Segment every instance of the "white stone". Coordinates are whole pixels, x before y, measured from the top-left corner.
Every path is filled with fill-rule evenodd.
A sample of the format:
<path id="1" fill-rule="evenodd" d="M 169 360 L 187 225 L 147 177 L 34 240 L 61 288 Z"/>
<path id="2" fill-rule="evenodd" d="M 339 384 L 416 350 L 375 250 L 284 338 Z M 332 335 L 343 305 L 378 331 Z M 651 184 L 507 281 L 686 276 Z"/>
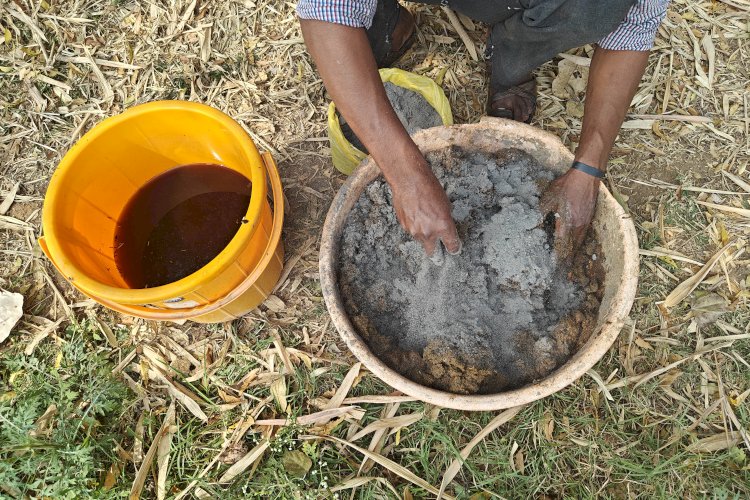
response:
<path id="1" fill-rule="evenodd" d="M 12 329 L 23 315 L 23 297 L 21 294 L 8 292 L 0 289 L 0 343 L 7 339 Z"/>

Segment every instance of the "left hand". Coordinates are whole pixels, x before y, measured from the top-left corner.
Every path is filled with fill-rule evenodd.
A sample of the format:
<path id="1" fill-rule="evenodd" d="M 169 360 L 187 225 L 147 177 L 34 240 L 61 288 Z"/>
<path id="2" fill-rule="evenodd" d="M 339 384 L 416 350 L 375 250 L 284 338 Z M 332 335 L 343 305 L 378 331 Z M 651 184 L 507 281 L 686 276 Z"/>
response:
<path id="1" fill-rule="evenodd" d="M 555 251 L 558 257 L 564 261 L 570 262 L 575 251 L 582 243 L 594 214 L 597 202 L 600 180 L 581 171 L 570 169 L 566 173 L 549 184 L 540 201 L 540 209 L 544 217 L 551 212 L 556 215 L 555 232 Z"/>

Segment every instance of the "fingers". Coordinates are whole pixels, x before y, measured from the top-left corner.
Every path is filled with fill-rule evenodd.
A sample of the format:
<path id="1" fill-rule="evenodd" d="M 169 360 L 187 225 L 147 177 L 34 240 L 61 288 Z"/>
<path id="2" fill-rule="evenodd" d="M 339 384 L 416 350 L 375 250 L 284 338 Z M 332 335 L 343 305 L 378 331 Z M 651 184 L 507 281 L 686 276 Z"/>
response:
<path id="1" fill-rule="evenodd" d="M 553 213 L 557 211 L 557 207 L 558 205 L 556 196 L 554 196 L 551 185 L 543 194 L 539 202 L 539 208 L 543 218 L 545 218 L 549 213 Z"/>
<path id="2" fill-rule="evenodd" d="M 462 247 L 462 243 L 458 235 L 458 233 L 454 223 L 451 220 L 451 227 L 442 232 L 439 237 L 445 247 L 447 252 L 452 255 L 458 255 L 461 251 Z"/>
<path id="3" fill-rule="evenodd" d="M 458 255 L 461 251 L 462 247 L 462 243 L 458 236 L 454 225 L 452 229 L 444 231 L 439 237 L 414 236 L 422 245 L 427 255 L 435 265 L 440 266 L 445 262 L 445 252 L 451 255 Z"/>
<path id="4" fill-rule="evenodd" d="M 445 252 L 443 246 L 439 240 L 438 240 L 435 245 L 434 251 L 429 257 L 432 263 L 437 266 L 443 266 L 445 259 Z"/>
<path id="5" fill-rule="evenodd" d="M 572 257 L 573 251 L 573 237 L 568 218 L 562 215 L 556 216 L 555 237 L 554 248 L 558 258 L 568 263 Z"/>
<path id="6" fill-rule="evenodd" d="M 432 256 L 435 250 L 439 239 L 432 237 L 432 238 L 415 234 L 411 234 L 423 247 L 428 257 Z"/>
<path id="7" fill-rule="evenodd" d="M 576 248 L 581 247 L 584 241 L 588 229 L 588 225 L 576 228 L 573 232 L 572 238 Z"/>

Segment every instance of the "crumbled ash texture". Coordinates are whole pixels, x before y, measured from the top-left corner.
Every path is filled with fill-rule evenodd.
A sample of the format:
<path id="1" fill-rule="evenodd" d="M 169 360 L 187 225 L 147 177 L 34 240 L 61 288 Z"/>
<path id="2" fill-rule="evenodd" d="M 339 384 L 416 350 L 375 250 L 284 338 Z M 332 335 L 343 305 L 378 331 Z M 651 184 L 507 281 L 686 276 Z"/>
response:
<path id="1" fill-rule="evenodd" d="M 439 114 L 422 95 L 417 92 L 401 87 L 390 82 L 385 82 L 384 87 L 388 98 L 396 114 L 407 131 L 411 135 L 420 130 L 442 125 L 442 119 Z M 345 138 L 360 151 L 368 153 L 367 149 L 346 123 L 343 117 L 339 116 L 340 122 Z"/>
<path id="2" fill-rule="evenodd" d="M 538 204 L 541 191 L 554 176 L 525 152 L 510 149 L 495 157 L 451 147 L 426 157 L 453 203 L 453 214 L 464 246 L 460 256 L 446 255 L 445 262 L 438 267 L 424 254 L 422 247 L 401 229 L 392 206 L 390 188 L 381 177 L 369 185 L 349 215 L 342 237 L 339 280 L 348 314 L 372 351 L 392 368 L 420 384 L 457 393 L 491 393 L 521 387 L 550 373 L 575 353 L 593 331 L 603 290 L 602 257 L 590 235 L 569 270 L 558 264 L 551 247 L 552 237 L 545 228 Z"/>

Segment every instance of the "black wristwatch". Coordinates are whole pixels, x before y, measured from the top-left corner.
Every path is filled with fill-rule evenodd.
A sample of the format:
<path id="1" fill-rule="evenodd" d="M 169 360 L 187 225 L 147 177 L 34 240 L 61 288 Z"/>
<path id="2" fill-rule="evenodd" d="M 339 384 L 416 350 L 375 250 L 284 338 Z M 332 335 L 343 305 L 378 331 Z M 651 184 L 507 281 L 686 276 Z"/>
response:
<path id="1" fill-rule="evenodd" d="M 571 167 L 572 168 L 580 171 L 597 178 L 602 179 L 606 177 L 605 172 L 587 164 L 578 161 L 574 161 Z"/>

